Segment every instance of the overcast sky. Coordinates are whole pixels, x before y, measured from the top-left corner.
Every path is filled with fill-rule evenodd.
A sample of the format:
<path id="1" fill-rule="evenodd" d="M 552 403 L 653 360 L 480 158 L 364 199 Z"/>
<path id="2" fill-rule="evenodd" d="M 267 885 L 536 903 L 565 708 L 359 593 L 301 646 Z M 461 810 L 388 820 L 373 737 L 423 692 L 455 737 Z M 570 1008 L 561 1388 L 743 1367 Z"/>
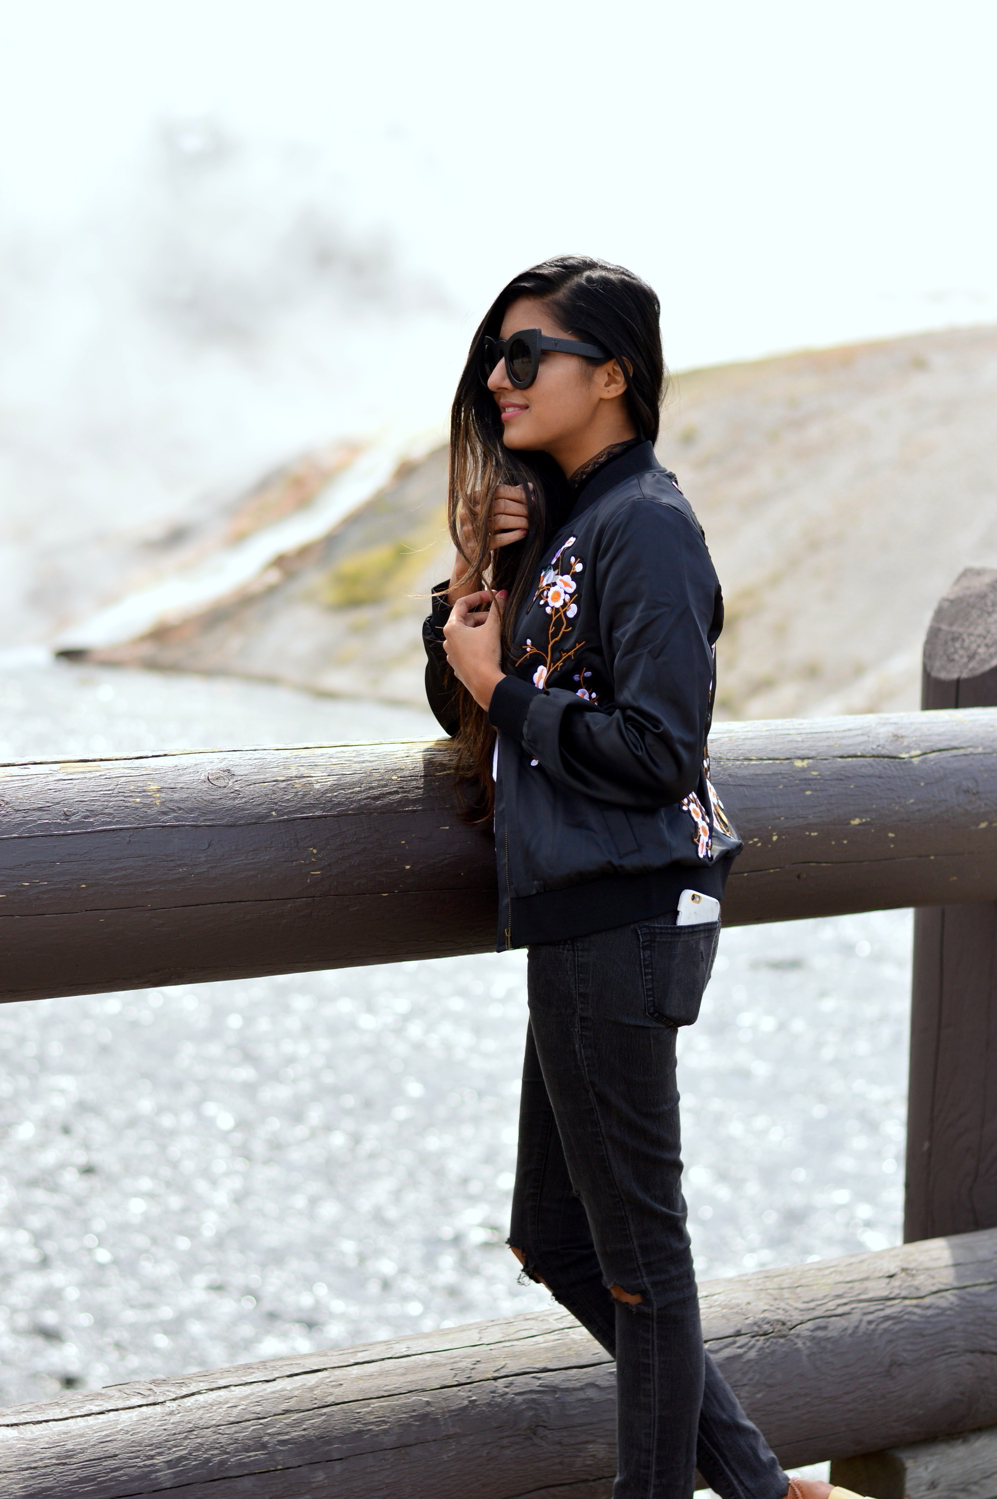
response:
<path id="1" fill-rule="evenodd" d="M 303 447 L 394 423 L 420 429 L 443 422 L 470 332 L 503 282 L 532 261 L 568 250 L 620 260 L 646 276 L 661 294 L 666 357 L 673 369 L 966 322 L 997 321 L 996 88 L 997 2 L 752 0 L 506 3 L 294 0 L 0 0 L 0 541 L 0 586 L 17 588 L 25 567 L 10 538 L 34 548 L 45 524 L 55 538 L 142 525 L 235 489 Z"/>
<path id="2" fill-rule="evenodd" d="M 420 3 L 343 4 L 328 0 L 10 0 L 2 6 L 4 42 L 0 94 L 0 178 L 8 212 L 65 221 L 115 186 L 156 119 L 208 117 L 254 140 L 297 142 L 320 154 L 339 179 L 343 202 L 362 224 L 390 229 L 412 261 L 431 270 L 470 319 L 508 275 L 545 254 L 571 248 L 618 259 L 645 273 L 661 293 L 671 363 L 682 365 L 944 323 L 997 318 L 997 196 L 993 188 L 997 117 L 997 4 L 872 0 L 855 3 L 601 3 L 490 5 L 429 0 Z"/>

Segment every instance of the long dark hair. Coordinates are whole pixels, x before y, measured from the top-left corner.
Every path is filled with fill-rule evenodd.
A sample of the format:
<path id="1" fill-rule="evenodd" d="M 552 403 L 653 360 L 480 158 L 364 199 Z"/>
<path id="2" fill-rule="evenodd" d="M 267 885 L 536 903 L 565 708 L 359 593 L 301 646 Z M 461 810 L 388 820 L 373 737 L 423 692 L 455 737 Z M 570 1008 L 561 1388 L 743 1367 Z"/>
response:
<path id="1" fill-rule="evenodd" d="M 660 332 L 660 302 L 648 284 L 625 268 L 588 257 L 562 256 L 537 264 L 509 281 L 494 301 L 473 336 L 451 410 L 448 509 L 450 534 L 475 579 L 496 589 L 508 589 L 503 621 L 503 654 L 506 661 L 512 648 L 511 631 L 548 536 L 559 498 L 564 496 L 565 479 L 555 461 L 544 452 L 515 452 L 505 447 L 497 402 L 478 376 L 481 342 L 486 335 L 498 336 L 506 309 L 520 297 L 542 301 L 561 329 L 580 340 L 597 343 L 618 360 L 627 378 L 626 405 L 639 436 L 656 442 L 666 379 Z M 464 794 L 467 814 L 476 820 L 490 817 L 495 798 L 490 769 L 494 731 L 485 713 L 459 682 L 460 728 L 455 740 L 457 777 Z M 498 484 L 527 485 L 530 534 L 522 541 L 497 550 L 490 565 L 487 518 Z M 467 548 L 462 538 L 461 520 L 469 517 L 474 542 Z"/>

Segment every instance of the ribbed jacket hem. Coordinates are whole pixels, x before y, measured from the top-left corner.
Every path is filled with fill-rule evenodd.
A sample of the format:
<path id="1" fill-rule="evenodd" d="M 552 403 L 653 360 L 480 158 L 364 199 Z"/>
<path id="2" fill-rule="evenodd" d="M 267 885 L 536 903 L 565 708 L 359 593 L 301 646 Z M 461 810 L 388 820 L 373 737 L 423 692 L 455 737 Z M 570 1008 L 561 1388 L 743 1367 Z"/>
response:
<path id="1" fill-rule="evenodd" d="M 517 947 L 534 943 L 551 942 L 638 922 L 676 910 L 681 892 L 688 888 L 721 900 L 734 857 L 729 855 L 710 867 L 673 863 L 660 870 L 638 875 L 616 874 L 599 879 L 511 900 L 511 945 Z"/>

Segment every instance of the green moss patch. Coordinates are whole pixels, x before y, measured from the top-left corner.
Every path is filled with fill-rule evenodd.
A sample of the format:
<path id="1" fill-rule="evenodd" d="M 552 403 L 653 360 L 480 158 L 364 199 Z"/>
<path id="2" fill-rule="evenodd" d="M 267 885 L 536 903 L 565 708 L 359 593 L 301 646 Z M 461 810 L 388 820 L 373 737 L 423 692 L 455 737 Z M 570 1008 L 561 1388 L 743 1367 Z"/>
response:
<path id="1" fill-rule="evenodd" d="M 324 606 L 331 609 L 346 609 L 383 602 L 397 592 L 409 574 L 417 569 L 421 562 L 422 550 L 405 541 L 395 541 L 378 545 L 353 554 L 331 568 L 318 580 L 317 597 Z"/>

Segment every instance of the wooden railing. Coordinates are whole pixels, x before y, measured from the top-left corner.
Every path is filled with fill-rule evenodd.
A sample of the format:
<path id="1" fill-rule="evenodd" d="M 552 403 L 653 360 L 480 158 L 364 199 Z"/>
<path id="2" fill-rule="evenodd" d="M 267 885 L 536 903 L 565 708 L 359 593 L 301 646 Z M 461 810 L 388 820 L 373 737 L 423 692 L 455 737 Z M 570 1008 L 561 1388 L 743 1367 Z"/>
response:
<path id="1" fill-rule="evenodd" d="M 717 782 L 746 842 L 725 900 L 726 925 L 912 906 L 918 913 L 912 1037 L 907 1239 L 957 1233 L 873 1255 L 725 1281 L 703 1290 L 706 1337 L 742 1400 L 788 1463 L 836 1458 L 836 1479 L 911 1486 L 916 1469 L 938 1486 L 939 1461 L 905 1445 L 997 1425 L 997 1052 L 997 708 L 997 575 L 976 570 L 941 601 L 926 650 L 925 713 L 717 726 L 712 747 Z M 0 768 L 0 999 L 13 1000 L 482 951 L 494 946 L 495 873 L 490 839 L 456 816 L 447 752 L 433 742 L 159 756 Z M 583 1499 L 610 1493 L 613 1383 L 605 1357 L 580 1329 L 553 1313 L 374 1346 L 75 1395 L 0 1415 L 2 1494 L 96 1499 L 169 1493 L 239 1499 L 308 1495 Z"/>
<path id="2" fill-rule="evenodd" d="M 446 748 L 431 742 L 183 754 L 3 767 L 0 785 L 0 1000 L 14 1000 L 477 952 L 495 947 L 495 860 L 490 838 L 457 816 Z M 717 725 L 712 744 L 715 778 L 746 844 L 729 883 L 723 918 L 730 925 L 955 901 L 977 902 L 997 895 L 997 708 L 979 710 Z"/>
<path id="3" fill-rule="evenodd" d="M 615 1371 L 605 1352 L 566 1313 L 552 1312 L 420 1334 L 406 1339 L 62 1396 L 59 1400 L 0 1412 L 0 1491 L 6 1499 L 123 1499 L 130 1495 L 222 1499 L 514 1499 L 608 1499 L 615 1470 Z M 786 1465 L 837 1458 L 997 1423 L 997 1230 L 706 1284 L 700 1290 L 706 1345 Z"/>

